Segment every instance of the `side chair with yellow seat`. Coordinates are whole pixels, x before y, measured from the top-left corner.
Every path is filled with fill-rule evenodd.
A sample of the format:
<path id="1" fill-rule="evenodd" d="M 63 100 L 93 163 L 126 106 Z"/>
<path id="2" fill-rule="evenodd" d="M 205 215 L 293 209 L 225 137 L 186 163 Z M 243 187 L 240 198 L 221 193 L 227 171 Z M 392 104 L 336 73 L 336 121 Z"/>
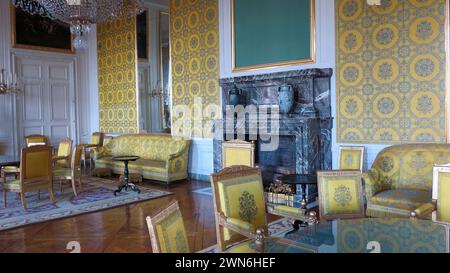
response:
<path id="1" fill-rule="evenodd" d="M 222 143 L 222 168 L 234 166 L 239 166 L 243 165 L 244 166 L 255 167 L 255 142 L 248 142 L 240 140 L 232 140 L 230 141 L 226 141 Z"/>
<path id="2" fill-rule="evenodd" d="M 232 166 L 224 169 L 220 172 L 211 175 L 211 183 L 213 192 L 216 224 L 217 241 L 220 251 L 225 251 L 228 246 L 234 243 L 242 241 L 243 237 L 253 239 L 257 238 L 257 232 L 267 235 L 268 229 L 266 214 L 266 205 L 264 195 L 264 191 L 260 169 L 243 166 Z"/>
<path id="3" fill-rule="evenodd" d="M 363 171 L 364 154 L 365 148 L 366 147 L 360 146 L 340 146 L 339 149 L 339 162 L 338 169 L 341 170 L 358 170 Z"/>
<path id="4" fill-rule="evenodd" d="M 104 143 L 104 133 L 102 132 L 96 132 L 92 134 L 89 145 L 88 143 L 83 145 L 84 149 L 82 155 L 82 160 L 84 164 L 85 167 L 86 165 L 86 161 L 89 160 L 90 162 L 90 167 L 94 161 L 94 153 L 93 149 L 102 147 Z"/>
<path id="5" fill-rule="evenodd" d="M 431 219 L 436 222 L 450 223 L 450 165 L 437 165 L 433 167 L 433 181 L 432 198 L 432 202 L 424 204 L 411 213 L 411 217 L 413 218 L 428 219 L 431 214 Z"/>
<path id="6" fill-rule="evenodd" d="M 68 138 L 63 138 L 65 139 L 62 139 L 58 147 L 57 155 L 53 156 L 53 160 L 54 166 L 58 167 L 65 168 L 69 167 L 71 158 L 71 155 L 73 142 L 72 140 Z"/>
<path id="7" fill-rule="evenodd" d="M 412 212 L 423 205 L 432 202 L 432 193 L 433 165 L 447 164 L 450 160 L 450 145 L 444 144 L 404 144 L 402 145 L 396 145 L 383 149 L 377 156 L 370 170 L 364 173 L 363 176 L 367 205 L 366 215 L 371 217 L 394 218 L 409 218 Z"/>
<path id="8" fill-rule="evenodd" d="M 39 145 L 50 145 L 50 143 L 48 137 L 43 135 L 29 135 L 25 137 L 26 145 L 26 147 L 29 147 Z"/>
<path id="9" fill-rule="evenodd" d="M 81 190 L 82 186 L 82 182 L 81 163 L 81 158 L 83 150 L 83 145 L 77 145 L 72 154 L 71 163 L 70 168 L 55 168 L 53 171 L 53 181 L 60 181 L 60 191 L 63 192 L 62 183 L 64 181 L 71 181 L 72 188 L 75 196 L 78 196 L 76 188 L 76 180 L 78 183 Z"/>
<path id="10" fill-rule="evenodd" d="M 27 148 L 23 148 L 21 153 L 20 178 L 15 180 L 6 181 L 3 186 L 3 207 L 6 207 L 7 201 L 6 203 L 7 192 L 11 192 L 20 193 L 23 208 L 26 209 L 26 193 L 34 191 L 38 192 L 43 189 L 48 189 L 52 204 L 54 202 L 53 187 L 52 164 L 52 150 L 50 146 L 34 146 Z"/>

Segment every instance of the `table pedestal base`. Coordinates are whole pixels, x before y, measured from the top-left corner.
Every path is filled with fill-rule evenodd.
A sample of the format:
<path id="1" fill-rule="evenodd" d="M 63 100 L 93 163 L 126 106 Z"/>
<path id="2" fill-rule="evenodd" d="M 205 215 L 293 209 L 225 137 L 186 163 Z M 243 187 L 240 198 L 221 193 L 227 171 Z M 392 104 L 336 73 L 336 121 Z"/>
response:
<path id="1" fill-rule="evenodd" d="M 114 191 L 114 194 L 115 196 L 119 193 L 124 189 L 126 190 L 124 191 L 129 191 L 127 190 L 131 189 L 136 192 L 140 193 L 141 192 L 139 188 L 134 184 L 132 183 L 125 183 L 127 184 L 120 185 L 118 189 L 119 190 Z"/>

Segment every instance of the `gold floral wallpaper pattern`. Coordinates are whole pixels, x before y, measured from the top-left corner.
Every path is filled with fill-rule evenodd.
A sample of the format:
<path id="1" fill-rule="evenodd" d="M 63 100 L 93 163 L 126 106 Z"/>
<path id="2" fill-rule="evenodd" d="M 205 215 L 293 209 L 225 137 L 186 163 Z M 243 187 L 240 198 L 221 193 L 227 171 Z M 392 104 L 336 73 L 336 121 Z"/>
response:
<path id="1" fill-rule="evenodd" d="M 445 100 L 446 87 L 445 80 L 446 75 L 445 28 L 445 18 L 446 0 L 381 0 L 381 6 L 369 6 L 366 1 L 356 0 L 336 0 L 337 100 L 337 141 L 343 143 L 373 143 L 388 144 L 418 142 L 427 142 L 438 143 L 446 141 Z"/>
<path id="2" fill-rule="evenodd" d="M 98 71 L 99 91 L 99 101 L 100 131 L 110 133 L 138 133 L 136 86 L 136 21 L 135 17 L 130 18 L 124 17 L 111 22 L 99 24 L 97 26 Z"/>
<path id="3" fill-rule="evenodd" d="M 184 105 L 189 109 L 189 113 L 184 115 L 173 110 L 172 133 L 176 135 L 186 135 L 186 129 L 191 137 L 212 138 L 211 129 L 212 122 L 220 113 L 219 78 L 219 37 L 218 0 L 170 0 L 170 8 L 171 24 L 170 29 L 171 37 L 172 85 L 173 109 Z"/>

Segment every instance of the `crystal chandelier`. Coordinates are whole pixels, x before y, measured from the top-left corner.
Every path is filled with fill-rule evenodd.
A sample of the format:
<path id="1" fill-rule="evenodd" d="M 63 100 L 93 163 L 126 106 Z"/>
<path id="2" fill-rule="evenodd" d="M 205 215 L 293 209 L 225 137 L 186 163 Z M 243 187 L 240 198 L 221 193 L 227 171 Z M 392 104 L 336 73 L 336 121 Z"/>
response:
<path id="1" fill-rule="evenodd" d="M 1 68 L 0 73 L 0 95 L 3 95 L 13 93 L 20 93 L 21 89 L 17 74 L 13 74 L 5 75 L 6 70 Z"/>
<path id="2" fill-rule="evenodd" d="M 70 24 L 70 31 L 75 37 L 72 43 L 76 49 L 87 48 L 87 42 L 85 37 L 90 31 L 93 24 L 105 22 L 113 20 L 118 17 L 126 16 L 129 17 L 142 13 L 144 7 L 143 0 L 13 0 L 14 5 L 20 7 L 24 10 L 32 14 L 37 14 L 61 21 Z"/>

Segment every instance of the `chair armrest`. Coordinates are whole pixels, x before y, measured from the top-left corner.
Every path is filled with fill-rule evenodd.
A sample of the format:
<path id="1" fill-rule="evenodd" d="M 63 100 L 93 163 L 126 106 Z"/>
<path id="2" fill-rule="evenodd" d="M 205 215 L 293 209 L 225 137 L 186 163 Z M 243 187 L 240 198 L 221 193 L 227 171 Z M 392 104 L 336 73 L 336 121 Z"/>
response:
<path id="1" fill-rule="evenodd" d="M 248 238 L 250 238 L 255 239 L 257 235 L 256 232 L 254 225 L 252 224 L 239 219 L 226 217 L 222 213 L 217 216 L 219 224 L 220 225 L 224 227 L 242 235 Z"/>
<path id="2" fill-rule="evenodd" d="M 167 160 L 169 161 L 177 158 L 183 156 L 186 151 L 186 149 L 184 149 L 176 153 L 168 155 L 168 156 Z"/>
<path id="3" fill-rule="evenodd" d="M 413 211 L 412 211 L 410 216 L 411 216 L 412 219 L 425 219 L 426 216 L 432 214 L 436 209 L 436 203 L 434 202 L 430 202 L 432 203 L 427 203 L 423 204 L 419 207 Z"/>
<path id="4" fill-rule="evenodd" d="M 70 156 L 53 156 L 52 160 L 55 161 L 64 160 L 68 160 Z"/>
<path id="5" fill-rule="evenodd" d="M 373 196 L 381 190 L 381 188 L 379 185 L 379 174 L 377 170 L 373 168 L 362 174 L 366 196 L 366 198 L 369 198 Z"/>
<path id="6" fill-rule="evenodd" d="M 188 163 L 189 159 L 189 146 L 187 146 L 187 147 L 176 153 L 168 155 L 166 162 L 166 169 L 171 173 L 177 173 L 182 171 L 186 171 L 187 172 Z"/>
<path id="7" fill-rule="evenodd" d="M 91 150 L 93 151 L 94 155 L 93 159 L 96 160 L 98 159 L 109 155 L 109 151 L 104 147 L 98 147 L 96 148 L 92 148 Z"/>

